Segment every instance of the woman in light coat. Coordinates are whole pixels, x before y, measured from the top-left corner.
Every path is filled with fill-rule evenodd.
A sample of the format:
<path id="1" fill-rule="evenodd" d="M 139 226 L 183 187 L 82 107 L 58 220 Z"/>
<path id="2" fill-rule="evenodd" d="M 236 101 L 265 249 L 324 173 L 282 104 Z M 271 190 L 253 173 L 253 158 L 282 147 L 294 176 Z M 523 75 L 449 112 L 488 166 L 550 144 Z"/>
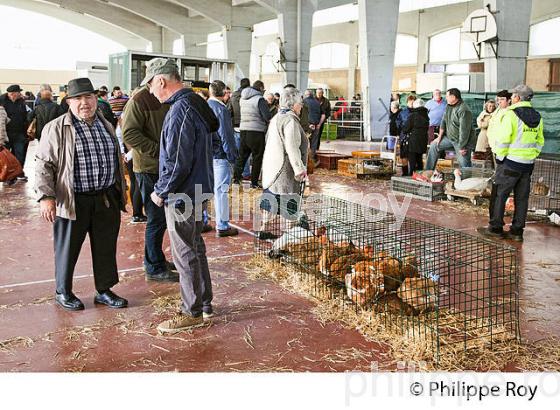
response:
<path id="1" fill-rule="evenodd" d="M 490 120 L 494 114 L 496 109 L 496 104 L 493 99 L 489 99 L 485 104 L 484 108 L 477 118 L 477 125 L 480 129 L 480 132 L 478 136 L 475 152 L 485 153 L 490 146 L 488 140 L 487 132 Z"/>
<path id="2" fill-rule="evenodd" d="M 273 239 L 278 236 L 280 231 L 270 232 L 270 223 L 278 218 L 270 218 L 276 215 L 280 215 L 285 219 L 294 219 L 299 203 L 302 183 L 307 177 L 308 140 L 298 118 L 303 106 L 301 91 L 289 86 L 283 90 L 280 97 L 280 107 L 277 115 L 273 117 L 269 125 L 267 135 L 263 161 L 262 174 L 263 196 L 261 200 L 261 208 L 263 212 L 263 224 L 259 233 L 259 239 Z"/>
<path id="3" fill-rule="evenodd" d="M 5 146 L 8 144 L 8 137 L 7 133 L 6 126 L 10 120 L 4 108 L 5 107 L 0 106 L 0 147 Z"/>

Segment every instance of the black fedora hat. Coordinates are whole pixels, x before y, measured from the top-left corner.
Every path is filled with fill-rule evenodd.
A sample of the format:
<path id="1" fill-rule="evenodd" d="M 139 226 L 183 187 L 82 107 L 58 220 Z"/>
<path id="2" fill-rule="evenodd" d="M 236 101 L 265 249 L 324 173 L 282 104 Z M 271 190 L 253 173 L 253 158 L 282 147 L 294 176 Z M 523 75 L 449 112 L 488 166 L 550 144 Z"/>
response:
<path id="1" fill-rule="evenodd" d="M 7 89 L 6 91 L 9 92 L 19 92 L 23 91 L 19 85 L 15 84 L 16 85 L 10 85 Z"/>
<path id="2" fill-rule="evenodd" d="M 83 95 L 90 94 L 95 94 L 98 92 L 94 88 L 89 78 L 76 78 L 68 82 L 67 93 L 67 98 L 71 98 L 76 97 Z"/>

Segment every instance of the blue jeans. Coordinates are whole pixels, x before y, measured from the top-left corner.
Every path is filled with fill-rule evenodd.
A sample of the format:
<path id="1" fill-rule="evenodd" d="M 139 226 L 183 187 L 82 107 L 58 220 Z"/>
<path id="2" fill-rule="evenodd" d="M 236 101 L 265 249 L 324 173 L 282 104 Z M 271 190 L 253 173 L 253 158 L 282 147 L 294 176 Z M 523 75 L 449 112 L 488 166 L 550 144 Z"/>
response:
<path id="1" fill-rule="evenodd" d="M 216 230 L 227 230 L 229 227 L 229 201 L 228 194 L 232 176 L 232 167 L 228 160 L 224 159 L 213 159 L 214 179 L 214 202 L 216 226 Z"/>
<path id="2" fill-rule="evenodd" d="M 251 161 L 251 157 L 249 157 L 249 158 L 245 164 L 242 175 L 242 177 L 249 177 L 251 174 L 250 167 L 249 165 Z M 240 132 L 234 131 L 234 136 L 236 144 L 237 149 L 239 152 L 241 141 Z"/>
<path id="3" fill-rule="evenodd" d="M 163 207 L 159 207 L 154 204 L 150 197 L 158 178 L 158 174 L 140 173 L 135 173 L 137 183 L 141 193 L 144 204 L 144 209 L 147 219 L 145 234 L 144 261 L 144 265 L 148 274 L 158 274 L 167 270 L 167 261 L 162 249 L 164 234 L 167 228 L 165 212 Z"/>
<path id="4" fill-rule="evenodd" d="M 434 141 L 430 145 L 428 152 L 427 160 L 425 170 L 434 170 L 436 166 L 439 157 L 441 153 L 450 150 L 454 150 L 456 154 L 457 162 L 461 168 L 466 168 L 471 167 L 471 156 L 472 148 L 466 147 L 467 152 L 465 156 L 461 155 L 460 150 L 461 149 L 459 145 L 448 138 L 444 136 L 437 146 Z"/>

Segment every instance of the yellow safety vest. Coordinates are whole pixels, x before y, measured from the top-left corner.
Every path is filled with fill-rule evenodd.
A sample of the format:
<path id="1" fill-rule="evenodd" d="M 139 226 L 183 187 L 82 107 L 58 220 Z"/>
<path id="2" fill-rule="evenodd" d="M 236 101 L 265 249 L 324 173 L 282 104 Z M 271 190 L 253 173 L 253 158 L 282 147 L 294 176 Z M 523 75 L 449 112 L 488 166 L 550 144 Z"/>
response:
<path id="1" fill-rule="evenodd" d="M 544 145 L 543 122 L 542 117 L 537 127 L 530 127 L 519 118 L 514 111 L 516 108 L 525 107 L 531 107 L 530 101 L 521 101 L 507 108 L 502 117 L 496 130 L 495 150 L 496 158 L 500 161 L 507 157 L 508 159 L 519 163 L 528 164 L 532 164 L 539 155 Z"/>

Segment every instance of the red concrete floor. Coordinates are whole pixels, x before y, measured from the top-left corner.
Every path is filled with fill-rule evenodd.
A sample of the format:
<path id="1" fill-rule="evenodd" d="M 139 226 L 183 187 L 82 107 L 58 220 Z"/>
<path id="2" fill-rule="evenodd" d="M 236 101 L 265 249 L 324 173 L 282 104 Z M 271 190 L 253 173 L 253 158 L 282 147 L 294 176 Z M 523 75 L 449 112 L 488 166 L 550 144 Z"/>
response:
<path id="1" fill-rule="evenodd" d="M 38 206 L 32 198 L 32 179 L 27 183 L 19 183 L 11 187 L 0 184 L 0 341 L 22 337 L 9 346 L 0 347 L 0 371 L 328 371 L 369 370 L 373 361 L 394 368 L 385 346 L 367 340 L 356 331 L 347 329 L 337 323 L 321 324 L 311 312 L 313 304 L 306 299 L 290 293 L 271 281 L 249 279 L 243 265 L 252 256 L 252 237 L 244 233 L 234 238 L 215 238 L 212 233 L 205 236 L 214 286 L 216 317 L 211 325 L 170 337 L 158 336 L 154 326 L 173 312 L 171 308 L 161 313 L 151 303 L 162 296 L 178 297 L 177 284 L 157 284 L 145 281 L 142 268 L 144 225 L 129 224 L 129 215 L 123 215 L 117 257 L 122 282 L 113 289 L 130 301 L 129 309 L 115 310 L 93 305 L 93 285 L 90 255 L 86 243 L 76 269 L 75 291 L 86 305 L 86 311 L 74 313 L 64 311 L 54 305 L 52 227 L 38 218 Z M 559 272 L 560 228 L 533 221 L 526 230 L 526 242 L 520 247 L 521 259 L 522 336 L 536 340 L 546 335 L 560 335 Z M 471 206 L 449 203 L 429 203 L 413 200 L 408 215 L 444 226 L 474 233 L 474 228 L 485 223 L 484 211 Z M 358 181 L 323 171 L 311 177 L 312 191 L 341 196 L 348 192 L 386 192 L 388 184 L 384 181 Z M 28 161 L 27 174 L 32 175 L 32 162 Z"/>

